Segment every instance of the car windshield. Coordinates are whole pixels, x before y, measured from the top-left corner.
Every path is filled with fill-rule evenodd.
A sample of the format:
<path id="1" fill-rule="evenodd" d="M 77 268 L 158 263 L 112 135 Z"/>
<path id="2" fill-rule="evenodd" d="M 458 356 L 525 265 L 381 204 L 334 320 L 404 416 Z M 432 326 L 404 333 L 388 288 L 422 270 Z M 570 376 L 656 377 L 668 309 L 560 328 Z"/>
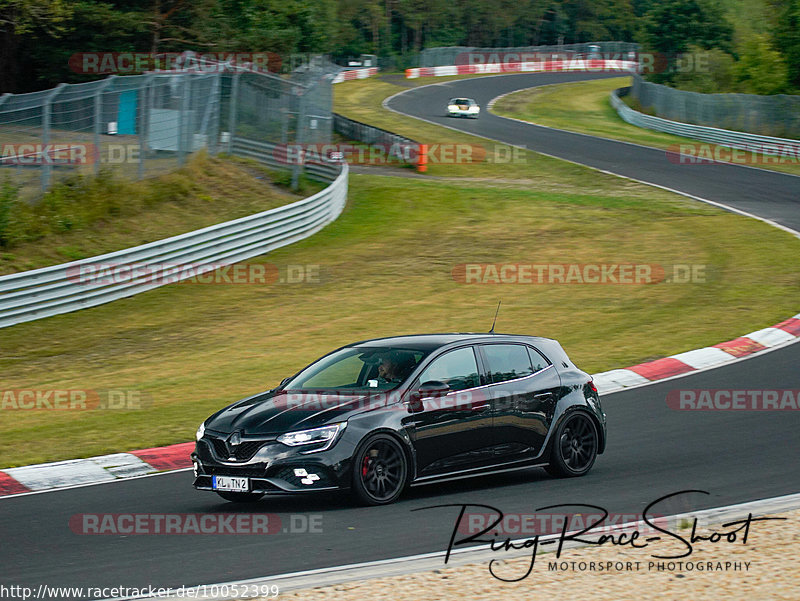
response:
<path id="1" fill-rule="evenodd" d="M 457 98 L 451 100 L 451 104 L 471 104 L 471 102 L 469 99 Z"/>
<path id="2" fill-rule="evenodd" d="M 424 350 L 395 347 L 376 347 L 361 346 L 345 348 L 325 356 L 302 371 L 284 386 L 284 390 L 346 391 L 353 390 L 384 391 L 393 389 L 406 380 L 428 353 Z"/>

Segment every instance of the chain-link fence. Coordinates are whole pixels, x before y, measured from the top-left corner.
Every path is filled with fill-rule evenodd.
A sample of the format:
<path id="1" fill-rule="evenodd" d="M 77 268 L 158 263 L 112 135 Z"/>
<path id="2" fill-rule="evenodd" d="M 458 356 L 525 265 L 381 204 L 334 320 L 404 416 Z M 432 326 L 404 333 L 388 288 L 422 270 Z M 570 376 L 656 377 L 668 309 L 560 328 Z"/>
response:
<path id="1" fill-rule="evenodd" d="M 800 139 L 800 96 L 784 95 L 763 96 L 746 94 L 704 94 L 680 90 L 645 81 L 641 76 L 635 74 L 630 94 L 638 103 L 641 108 L 662 118 L 680 122 L 783 138 Z"/>
<path id="2" fill-rule="evenodd" d="M 105 168 L 130 178 L 140 178 L 166 172 L 184 164 L 189 154 L 205 148 L 211 155 L 230 150 L 234 135 L 276 143 L 330 143 L 332 131 L 332 79 L 341 68 L 326 61 L 320 61 L 295 71 L 287 78 L 230 65 L 216 65 L 198 72 L 157 72 L 133 76 L 112 76 L 95 82 L 80 84 L 62 84 L 51 90 L 0 97 L 0 178 L 8 178 L 20 191 L 20 198 L 32 199 L 57 181 L 76 173 L 94 174 Z"/>
<path id="3" fill-rule="evenodd" d="M 603 58 L 623 58 L 628 52 L 638 52 L 640 46 L 636 43 L 612 41 L 592 42 L 575 44 L 493 48 L 463 47 L 464 46 L 430 48 L 422 50 L 419 56 L 419 67 L 430 67 L 485 62 L 493 57 L 526 54 L 536 54 L 557 55 L 562 57 L 579 56 L 588 57 L 598 55 Z M 495 58 L 492 62 L 511 62 Z"/>

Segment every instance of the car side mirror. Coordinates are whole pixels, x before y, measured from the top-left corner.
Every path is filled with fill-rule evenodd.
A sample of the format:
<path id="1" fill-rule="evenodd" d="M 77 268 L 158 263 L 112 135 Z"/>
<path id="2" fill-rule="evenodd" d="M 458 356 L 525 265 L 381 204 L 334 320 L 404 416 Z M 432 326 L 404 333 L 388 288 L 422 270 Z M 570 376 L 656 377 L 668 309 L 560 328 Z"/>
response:
<path id="1" fill-rule="evenodd" d="M 451 391 L 450 387 L 446 383 L 439 381 L 432 380 L 424 383 L 419 386 L 418 391 L 420 398 L 426 398 L 443 396 Z"/>
<path id="2" fill-rule="evenodd" d="M 419 412 L 424 409 L 424 405 L 422 399 L 427 398 L 443 396 L 450 392 L 450 388 L 446 383 L 439 381 L 429 381 L 420 385 L 419 388 L 411 392 L 408 402 L 408 411 L 411 413 Z"/>

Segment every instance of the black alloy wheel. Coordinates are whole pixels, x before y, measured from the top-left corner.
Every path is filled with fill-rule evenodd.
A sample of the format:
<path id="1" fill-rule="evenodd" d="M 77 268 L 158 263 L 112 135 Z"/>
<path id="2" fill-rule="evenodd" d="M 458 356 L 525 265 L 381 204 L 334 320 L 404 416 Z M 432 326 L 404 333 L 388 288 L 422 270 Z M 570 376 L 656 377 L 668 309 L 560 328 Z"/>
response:
<path id="1" fill-rule="evenodd" d="M 378 434 L 367 439 L 360 447 L 354 456 L 353 469 L 353 489 L 359 501 L 369 505 L 378 505 L 392 503 L 399 497 L 406 485 L 408 470 L 406 457 L 403 449 L 395 439 L 387 435 Z"/>
<path id="2" fill-rule="evenodd" d="M 597 429 L 591 417 L 581 411 L 577 411 L 562 422 L 552 441 L 553 445 L 550 462 L 546 469 L 552 475 L 560 477 L 571 477 L 582 476 L 590 470 L 594 463 L 597 456 L 599 443 Z"/>

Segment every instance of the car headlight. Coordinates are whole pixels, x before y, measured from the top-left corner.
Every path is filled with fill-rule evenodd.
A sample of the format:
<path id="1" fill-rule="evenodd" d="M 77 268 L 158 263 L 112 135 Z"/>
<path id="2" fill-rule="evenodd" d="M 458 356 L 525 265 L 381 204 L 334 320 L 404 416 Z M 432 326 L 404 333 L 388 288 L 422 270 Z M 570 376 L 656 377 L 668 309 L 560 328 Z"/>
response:
<path id="1" fill-rule="evenodd" d="M 478 106 L 474 106 L 469 108 L 470 112 L 474 112 L 476 113 L 480 111 L 480 109 Z"/>
<path id="2" fill-rule="evenodd" d="M 322 448 L 315 448 L 314 451 L 318 451 L 325 450 L 331 446 L 339 433 L 346 426 L 346 422 L 342 422 L 333 425 L 286 433 L 277 437 L 277 441 L 288 446 L 299 446 L 315 444 L 323 444 Z"/>
<path id="3" fill-rule="evenodd" d="M 196 440 L 198 441 L 203 437 L 205 430 L 205 422 L 201 423 L 196 432 Z"/>
<path id="4" fill-rule="evenodd" d="M 459 110 L 457 105 L 448 105 L 448 110 L 451 111 L 455 111 Z"/>

